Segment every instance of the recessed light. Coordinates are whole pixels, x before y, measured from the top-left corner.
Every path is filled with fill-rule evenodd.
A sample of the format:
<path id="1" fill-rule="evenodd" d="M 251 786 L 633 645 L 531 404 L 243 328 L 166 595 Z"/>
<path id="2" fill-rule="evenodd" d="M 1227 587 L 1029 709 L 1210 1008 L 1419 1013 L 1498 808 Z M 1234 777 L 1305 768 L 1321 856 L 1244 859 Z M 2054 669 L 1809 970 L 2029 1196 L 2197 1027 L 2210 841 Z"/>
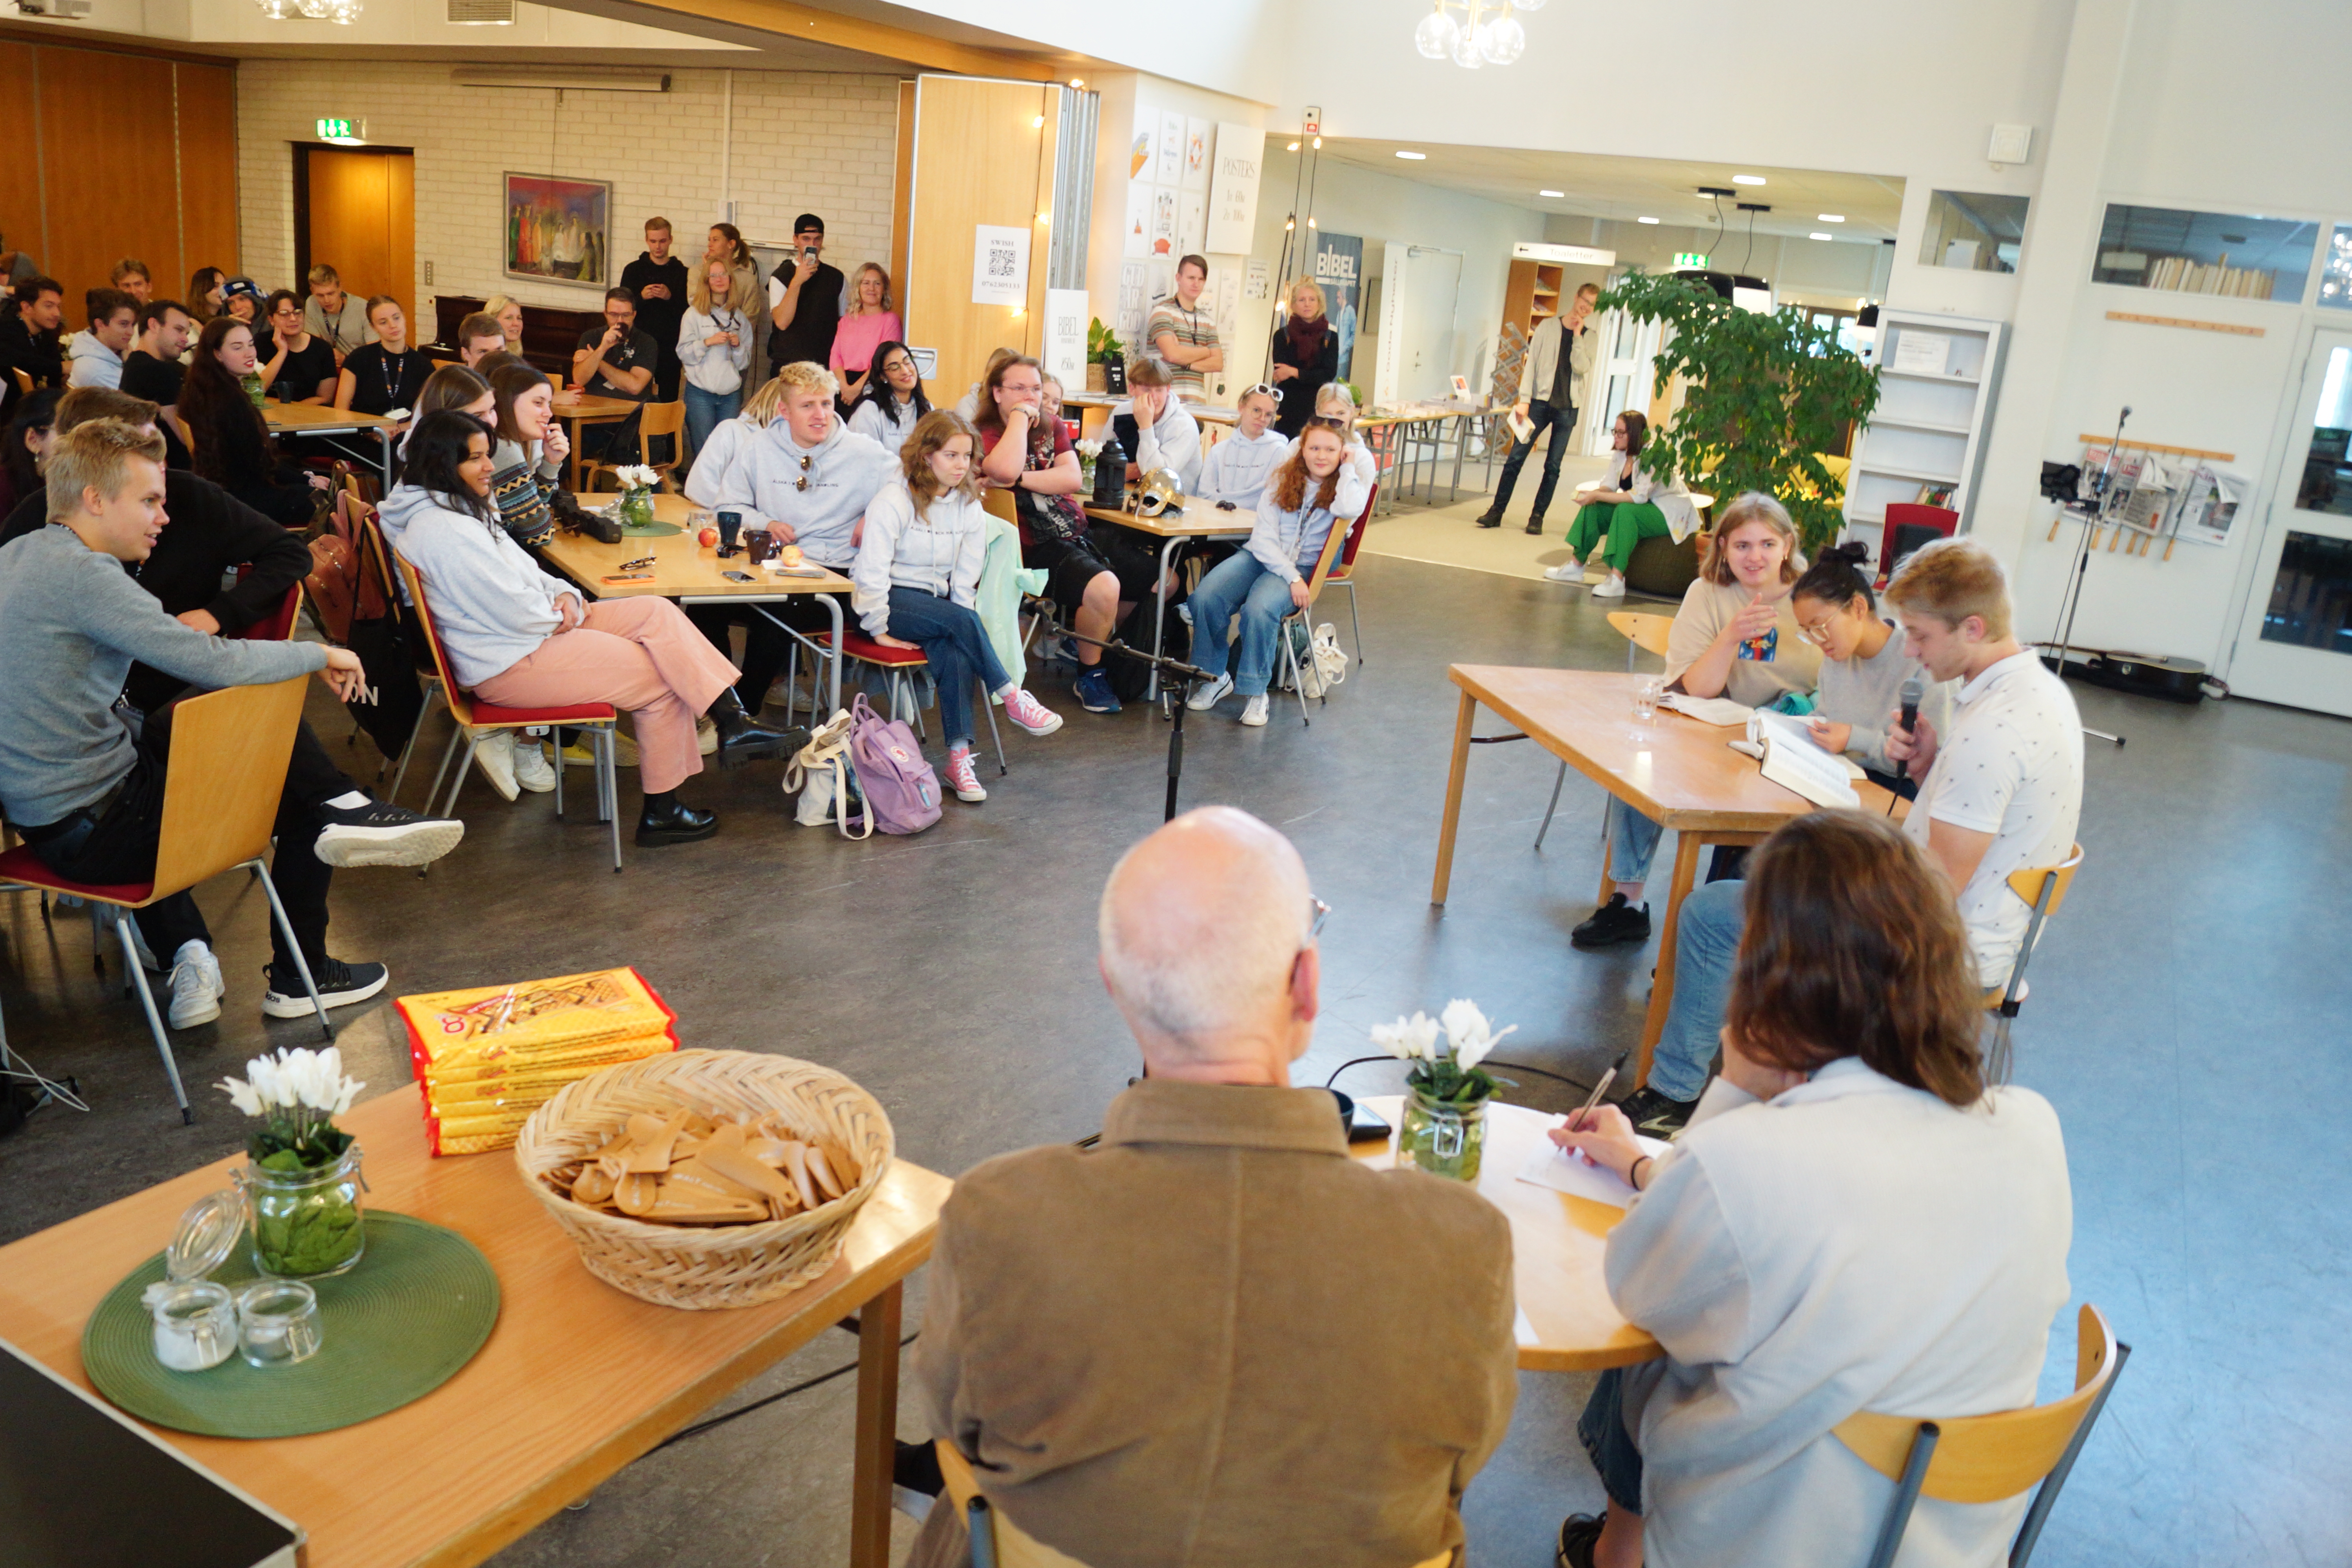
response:
<path id="1" fill-rule="evenodd" d="M 1809 236 L 1811 240 L 1820 241 L 1832 241 L 1833 236 L 1829 233 L 1821 231 L 1811 231 Z"/>
<path id="2" fill-rule="evenodd" d="M 1817 215 L 1817 221 L 1834 224 L 1846 222 L 1844 215 L 1822 213 Z"/>
<path id="3" fill-rule="evenodd" d="M 1662 221 L 1655 216 L 1643 216 L 1637 218 L 1637 223 L 1644 225 L 1657 225 Z"/>
<path id="4" fill-rule="evenodd" d="M 1397 150 L 1394 154 L 1397 158 L 1411 161 L 1424 161 L 1427 155 L 1423 153 L 1405 150 Z"/>
<path id="5" fill-rule="evenodd" d="M 1565 193 L 1559 190 L 1543 189 L 1538 192 L 1540 196 L 1550 198 L 1564 198 Z"/>
<path id="6" fill-rule="evenodd" d="M 1768 183 L 1765 177 L 1748 174 L 1738 174 L 1732 177 L 1735 184 L 1761 186 Z"/>

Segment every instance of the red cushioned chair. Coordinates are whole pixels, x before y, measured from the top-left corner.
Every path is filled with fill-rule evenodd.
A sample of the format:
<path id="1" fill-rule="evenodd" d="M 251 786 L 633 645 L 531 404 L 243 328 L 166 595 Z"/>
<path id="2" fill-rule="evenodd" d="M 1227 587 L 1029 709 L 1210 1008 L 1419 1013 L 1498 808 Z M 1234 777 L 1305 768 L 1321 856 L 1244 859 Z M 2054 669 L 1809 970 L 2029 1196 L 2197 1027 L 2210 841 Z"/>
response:
<path id="1" fill-rule="evenodd" d="M 440 639 L 423 581 L 411 563 L 396 557 L 403 582 L 406 584 L 419 628 L 430 651 L 445 703 L 457 726 L 428 794 L 428 812 L 461 741 L 465 747 L 445 810 L 434 815 L 454 816 L 457 799 L 467 776 L 478 741 L 471 731 L 478 729 L 520 730 L 532 727 L 567 725 L 580 729 L 595 749 L 599 819 L 610 823 L 614 871 L 622 871 L 615 757 L 616 710 L 607 703 L 593 702 L 532 709 L 501 707 L 479 700 L 457 683 Z M 555 807 L 558 819 L 563 818 L 563 769 L 559 759 L 555 771 Z"/>
<path id="2" fill-rule="evenodd" d="M 1370 519 L 1378 488 L 1377 483 L 1362 511 L 1343 533 L 1337 526 L 1328 537 L 1316 566 L 1307 580 L 1308 603 L 1285 616 L 1277 629 L 1279 668 L 1298 695 L 1303 727 L 1309 723 L 1303 681 L 1290 631 L 1293 623 L 1308 627 L 1313 608 L 1324 586 L 1332 581 L 1341 557 L 1351 554 Z M 1328 686 L 1318 701 L 1328 706 Z M 1354 595 L 1350 588 L 1351 608 Z"/>
<path id="3" fill-rule="evenodd" d="M 1899 531 L 1905 528 L 1929 529 L 1941 537 L 1951 537 L 1956 531 L 1960 514 L 1951 509 L 1920 503 L 1890 502 L 1886 507 L 1882 539 L 1877 554 L 1878 569 L 1874 586 L 1883 589 L 1888 582 Z"/>
<path id="4" fill-rule="evenodd" d="M 290 587 L 278 609 L 271 614 L 254 622 L 234 637 L 240 639 L 285 641 L 289 637 L 299 617 L 303 591 L 299 582 Z M 249 571 L 250 567 L 240 567 L 238 574 L 242 579 Z"/>
<path id="5" fill-rule="evenodd" d="M 914 700 L 911 677 L 918 671 L 929 676 L 928 660 L 919 649 L 901 649 L 884 646 L 856 628 L 844 628 L 842 650 L 850 660 L 886 672 L 889 682 L 889 717 L 899 717 L 903 696 L 905 708 L 920 733 L 925 734 L 920 704 Z M 990 692 L 980 689 L 976 706 L 986 716 L 999 760 L 1001 777 L 1009 771 Z M 834 636 L 829 630 L 809 634 L 812 641 L 829 650 Z M 975 675 L 975 686 L 982 684 Z"/>
<path id="6" fill-rule="evenodd" d="M 1353 566 L 1364 539 L 1377 498 L 1378 487 L 1376 482 L 1362 517 L 1349 534 L 1339 560 L 1324 577 L 1325 587 L 1345 589 L 1350 600 L 1351 640 L 1356 645 L 1358 664 L 1363 663 L 1360 620 L 1357 611 L 1357 596 L 1352 576 Z"/>

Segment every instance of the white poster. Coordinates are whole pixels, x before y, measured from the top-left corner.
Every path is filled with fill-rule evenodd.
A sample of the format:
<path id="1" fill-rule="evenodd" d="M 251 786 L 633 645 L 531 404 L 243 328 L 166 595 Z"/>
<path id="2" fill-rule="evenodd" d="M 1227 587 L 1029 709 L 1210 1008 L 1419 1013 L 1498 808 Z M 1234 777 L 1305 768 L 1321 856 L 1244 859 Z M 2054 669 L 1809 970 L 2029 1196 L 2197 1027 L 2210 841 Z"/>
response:
<path id="1" fill-rule="evenodd" d="M 1948 335 L 1907 329 L 1896 335 L 1891 368 L 1901 373 L 1942 375 L 1948 374 L 1949 351 L 1953 341 Z"/>
<path id="2" fill-rule="evenodd" d="M 1127 258 L 1140 258 L 1150 255 L 1150 233 L 1151 203 L 1154 187 L 1141 180 L 1132 180 L 1127 188 L 1128 195 L 1122 255 Z"/>
<path id="3" fill-rule="evenodd" d="M 1181 184 L 1186 189 L 1205 191 L 1209 182 L 1213 123 L 1203 120 L 1187 118 Z"/>
<path id="4" fill-rule="evenodd" d="M 1179 192 L 1171 186 L 1153 186 L 1150 197 L 1150 221 L 1147 253 L 1150 257 L 1174 258 L 1177 226 Z"/>
<path id="5" fill-rule="evenodd" d="M 1154 146 L 1157 139 L 1159 120 L 1158 111 L 1138 103 L 1135 110 L 1134 135 L 1130 151 L 1130 179 L 1149 181 L 1151 177 L 1150 168 L 1154 161 Z"/>
<path id="6" fill-rule="evenodd" d="M 1127 359 L 1133 361 L 1142 356 L 1141 338 L 1149 310 L 1149 263 L 1139 259 L 1122 262 L 1117 317 L 1114 324 L 1115 333 L 1121 341 Z"/>
<path id="7" fill-rule="evenodd" d="M 1043 362 L 1045 369 L 1061 379 L 1066 388 L 1083 388 L 1090 300 L 1087 290 L 1050 289 L 1046 289 Z"/>
<path id="8" fill-rule="evenodd" d="M 1271 266 L 1265 259 L 1253 258 L 1248 260 L 1244 295 L 1247 300 L 1255 301 L 1267 301 L 1271 293 Z"/>
<path id="9" fill-rule="evenodd" d="M 1246 255 L 1252 250 L 1265 137 L 1263 130 L 1221 121 L 1217 127 L 1211 199 L 1203 246 L 1208 253 Z"/>
<path id="10" fill-rule="evenodd" d="M 1180 195 L 1176 252 L 1179 256 L 1200 252 L 1202 248 L 1206 196 L 1202 192 L 1184 191 Z"/>
<path id="11" fill-rule="evenodd" d="M 1164 110 L 1160 112 L 1155 148 L 1155 172 L 1152 177 L 1157 183 L 1172 187 L 1181 184 L 1182 172 L 1185 118 L 1180 114 Z"/>
<path id="12" fill-rule="evenodd" d="M 1223 399 L 1229 389 L 1244 383 L 1236 376 L 1238 362 L 1232 352 L 1241 314 L 1242 274 L 1239 268 L 1224 268 L 1212 270 L 1206 290 L 1213 301 L 1213 315 L 1223 345 L 1227 349 L 1227 369 L 1210 374 Z"/>
<path id="13" fill-rule="evenodd" d="M 976 304 L 1020 307 L 1026 303 L 1031 232 L 1027 227 L 976 225 L 971 301 Z"/>

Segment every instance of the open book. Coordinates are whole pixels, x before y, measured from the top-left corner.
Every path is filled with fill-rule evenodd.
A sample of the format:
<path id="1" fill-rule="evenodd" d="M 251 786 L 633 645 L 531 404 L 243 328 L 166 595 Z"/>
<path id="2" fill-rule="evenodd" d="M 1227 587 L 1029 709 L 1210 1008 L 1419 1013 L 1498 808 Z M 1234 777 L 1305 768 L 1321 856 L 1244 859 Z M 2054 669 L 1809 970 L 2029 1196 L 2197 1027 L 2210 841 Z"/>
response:
<path id="1" fill-rule="evenodd" d="M 1752 754 L 1760 745 L 1762 775 L 1819 806 L 1857 810 L 1862 802 L 1849 781 L 1860 773 L 1846 758 L 1827 752 L 1804 731 L 1784 723 L 1761 723 L 1751 728 L 1755 740 L 1735 745 Z M 1782 716 L 1758 714 L 1759 720 Z"/>
<path id="2" fill-rule="evenodd" d="M 1818 751 L 1822 750 L 1813 737 L 1805 719 L 1768 710 L 1757 710 L 1748 720 L 1747 738 L 1754 745 L 1738 748 L 1760 760 L 1764 754 L 1763 742 L 1768 734 L 1777 734 L 1786 742 L 1809 744 Z M 1834 759 L 1843 768 L 1848 780 L 1860 780 L 1865 776 L 1863 769 L 1850 759 L 1841 754 Z"/>
<path id="3" fill-rule="evenodd" d="M 1701 698 L 1680 692 L 1669 692 L 1661 699 L 1661 706 L 1707 723 L 1725 727 L 1747 724 L 1754 710 L 1736 701 L 1724 698 Z"/>

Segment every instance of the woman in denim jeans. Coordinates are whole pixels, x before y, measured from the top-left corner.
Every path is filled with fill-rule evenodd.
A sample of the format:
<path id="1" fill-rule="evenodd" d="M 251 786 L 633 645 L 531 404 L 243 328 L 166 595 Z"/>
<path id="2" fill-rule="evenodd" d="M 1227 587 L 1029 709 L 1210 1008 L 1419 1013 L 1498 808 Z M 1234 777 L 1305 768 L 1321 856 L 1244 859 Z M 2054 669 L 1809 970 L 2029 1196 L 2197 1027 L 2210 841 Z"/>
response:
<path id="1" fill-rule="evenodd" d="M 754 331 L 732 297 L 732 274 L 724 264 L 710 261 L 699 269 L 689 287 L 690 307 L 682 319 L 676 350 L 684 370 L 683 393 L 688 443 L 697 454 L 720 422 L 735 417 L 741 408 L 743 375 L 751 359 Z"/>

